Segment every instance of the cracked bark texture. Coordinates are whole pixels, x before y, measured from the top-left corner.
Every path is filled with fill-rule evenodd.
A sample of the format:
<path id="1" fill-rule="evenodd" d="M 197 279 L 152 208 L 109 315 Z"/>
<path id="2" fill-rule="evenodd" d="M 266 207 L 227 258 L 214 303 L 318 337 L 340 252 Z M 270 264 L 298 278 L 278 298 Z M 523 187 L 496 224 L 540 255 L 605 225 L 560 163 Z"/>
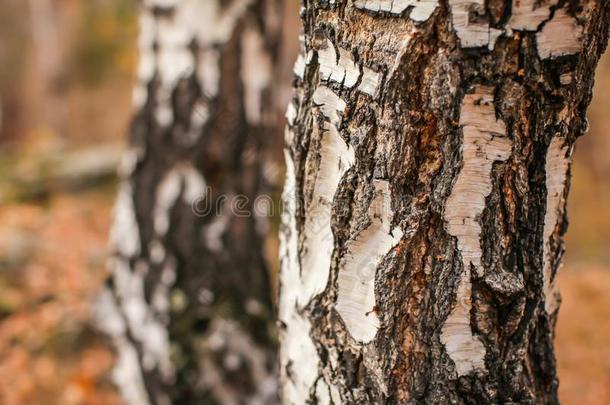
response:
<path id="1" fill-rule="evenodd" d="M 276 343 L 268 268 L 263 255 L 264 235 L 268 226 L 266 213 L 253 207 L 256 198 L 274 187 L 272 161 L 266 158 L 278 128 L 281 136 L 281 115 L 274 111 L 272 82 L 280 29 L 280 3 L 275 0 L 145 0 L 140 3 L 140 26 L 138 82 L 134 91 L 135 116 L 132 124 L 130 145 L 120 169 L 122 177 L 111 238 L 114 255 L 110 263 L 111 277 L 96 307 L 98 319 L 115 344 L 117 356 L 114 378 L 127 404 L 241 404 L 265 404 L 277 402 Z"/>
<path id="2" fill-rule="evenodd" d="M 563 251 L 562 236 L 567 229 L 566 204 L 571 156 L 576 139 L 587 130 L 586 116 L 597 60 L 607 45 L 610 16 L 608 0 L 513 0 L 425 0 L 303 0 L 301 14 L 304 30 L 301 55 L 295 64 L 294 95 L 287 112 L 286 151 L 287 170 L 281 235 L 280 318 L 282 397 L 285 404 L 322 403 L 558 403 L 553 338 L 559 300 L 555 282 Z"/>

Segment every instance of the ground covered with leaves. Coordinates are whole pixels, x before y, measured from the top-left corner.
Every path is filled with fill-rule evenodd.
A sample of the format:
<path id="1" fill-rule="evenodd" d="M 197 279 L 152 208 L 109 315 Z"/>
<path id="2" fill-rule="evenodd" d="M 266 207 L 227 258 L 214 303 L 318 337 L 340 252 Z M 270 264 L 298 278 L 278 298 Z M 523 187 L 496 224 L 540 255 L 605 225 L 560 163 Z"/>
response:
<path id="1" fill-rule="evenodd" d="M 112 190 L 106 188 L 77 194 L 58 194 L 36 203 L 9 204 L 0 207 L 0 331 L 0 404 L 7 405 L 38 404 L 44 405 L 71 404 L 109 405 L 120 402 L 108 378 L 114 357 L 107 343 L 96 331 L 90 321 L 90 305 L 104 279 L 108 228 L 112 203 Z"/>

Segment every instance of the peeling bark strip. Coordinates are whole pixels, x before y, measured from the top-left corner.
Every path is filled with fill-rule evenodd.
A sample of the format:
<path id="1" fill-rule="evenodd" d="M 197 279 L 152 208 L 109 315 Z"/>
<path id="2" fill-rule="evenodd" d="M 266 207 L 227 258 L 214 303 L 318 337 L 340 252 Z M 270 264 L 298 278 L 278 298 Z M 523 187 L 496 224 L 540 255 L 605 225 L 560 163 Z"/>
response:
<path id="1" fill-rule="evenodd" d="M 338 183 L 343 175 L 353 163 L 353 152 L 345 143 L 339 135 L 335 126 L 331 124 L 323 124 L 319 167 L 315 182 L 311 203 L 307 210 L 313 214 L 305 222 L 304 238 L 309 250 L 303 254 L 301 262 L 302 266 L 301 274 L 302 282 L 301 297 L 299 301 L 304 307 L 313 297 L 323 291 L 327 284 L 330 267 L 330 261 L 334 244 L 331 226 L 331 214 L 332 202 Z"/>
<path id="2" fill-rule="evenodd" d="M 302 398 L 307 397 L 310 389 L 315 383 L 317 377 L 318 361 L 315 346 L 309 335 L 311 327 L 307 319 L 300 314 L 299 299 L 300 289 L 302 285 L 298 253 L 298 239 L 295 216 L 296 204 L 295 188 L 296 184 L 294 165 L 289 154 L 285 152 L 286 166 L 286 179 L 282 198 L 283 202 L 282 223 L 284 228 L 280 236 L 280 252 L 283 270 L 280 275 L 280 283 L 286 292 L 280 298 L 279 309 L 279 318 L 282 325 L 280 329 L 280 337 L 283 341 L 280 356 L 282 375 L 286 381 L 282 386 L 281 391 L 285 400 Z M 292 142 L 292 133 L 287 130 L 287 145 Z M 302 368 L 304 372 L 294 372 L 293 368 Z"/>
<path id="3" fill-rule="evenodd" d="M 460 112 L 460 125 L 463 125 L 462 167 L 445 206 L 444 218 L 447 223 L 447 232 L 457 238 L 458 249 L 463 262 L 463 271 L 456 293 L 456 304 L 443 326 L 441 338 L 449 356 L 453 360 L 459 377 L 476 370 L 485 371 L 485 347 L 478 337 L 473 336 L 470 318 L 472 308 L 471 297 L 471 272 L 473 268 L 477 275 L 482 275 L 481 259 L 483 255 L 480 239 L 481 235 L 480 217 L 486 207 L 485 200 L 492 190 L 491 168 L 494 162 L 507 160 L 510 156 L 511 142 L 506 136 L 506 125 L 496 118 L 493 95 L 493 88 L 482 86 L 475 88 L 473 93 L 465 96 Z"/>
<path id="4" fill-rule="evenodd" d="M 607 0 L 478 1 L 474 0 L 422 1 L 334 0 L 303 3 L 303 50 L 295 65 L 294 94 L 287 111 L 286 149 L 287 173 L 281 234 L 280 319 L 282 398 L 285 404 L 324 403 L 557 403 L 557 382 L 552 342 L 558 302 L 555 280 L 562 253 L 570 153 L 577 137 L 584 133 L 595 65 L 607 42 L 610 13 Z"/>
<path id="5" fill-rule="evenodd" d="M 565 209 L 565 195 L 566 185 L 571 158 L 571 153 L 568 153 L 567 145 L 564 144 L 565 140 L 559 137 L 553 137 L 547 152 L 545 168 L 547 197 L 546 195 L 546 209 L 544 221 L 543 242 L 543 284 L 545 300 L 545 308 L 548 314 L 552 315 L 559 308 L 559 294 L 556 279 L 558 268 L 555 263 L 556 250 L 553 249 L 553 244 L 557 242 L 552 240 L 557 236 L 556 228 Z"/>
<path id="6" fill-rule="evenodd" d="M 263 256 L 260 217 L 236 217 L 226 208 L 218 218 L 213 211 L 206 216 L 196 215 L 228 195 L 246 195 L 250 202 L 273 186 L 263 175 L 262 161 L 271 132 L 278 129 L 270 107 L 273 93 L 270 87 L 280 25 L 278 1 L 272 0 L 144 0 L 140 16 L 140 60 L 134 102 L 137 112 L 133 122 L 130 148 L 123 161 L 112 239 L 114 254 L 108 286 L 97 305 L 98 317 L 116 346 L 118 357 L 114 378 L 128 404 L 235 403 L 276 403 L 277 387 L 274 365 L 273 320 L 267 269 Z M 203 207 L 191 206 L 197 200 Z"/>
<path id="7" fill-rule="evenodd" d="M 388 12 L 396 15 L 400 15 L 409 8 L 413 8 L 408 16 L 415 21 L 426 21 L 438 6 L 438 0 L 354 0 L 354 6 L 361 9 L 376 12 Z"/>
<path id="8" fill-rule="evenodd" d="M 490 27 L 489 19 L 486 15 L 484 0 L 448 0 L 451 9 L 452 21 L 455 32 L 460 40 L 460 45 L 465 48 L 481 47 L 485 46 L 493 50 L 497 39 L 503 31 Z"/>
<path id="9" fill-rule="evenodd" d="M 569 14 L 565 8 L 556 11 L 552 19 L 546 23 L 537 35 L 537 40 L 538 52 L 541 59 L 555 58 L 566 55 L 570 55 L 578 53 L 582 47 L 581 34 L 582 36 L 582 26 L 580 26 L 574 17 Z"/>
<path id="10" fill-rule="evenodd" d="M 512 12 L 508 25 L 514 30 L 518 30 L 537 31 L 541 24 L 549 19 L 551 12 L 551 7 L 557 4 L 557 0 L 512 0 Z"/>
<path id="11" fill-rule="evenodd" d="M 351 336 L 359 342 L 368 343 L 374 338 L 379 326 L 379 319 L 375 311 L 376 304 L 375 297 L 375 272 L 384 256 L 402 239 L 402 233 L 399 228 L 392 234 L 390 227 L 392 218 L 391 206 L 391 198 L 388 181 L 374 180 L 373 185 L 375 195 L 368 210 L 370 225 L 351 240 L 347 242 L 347 252 L 340 264 L 340 271 L 338 277 L 338 293 L 336 309 L 341 316 Z"/>

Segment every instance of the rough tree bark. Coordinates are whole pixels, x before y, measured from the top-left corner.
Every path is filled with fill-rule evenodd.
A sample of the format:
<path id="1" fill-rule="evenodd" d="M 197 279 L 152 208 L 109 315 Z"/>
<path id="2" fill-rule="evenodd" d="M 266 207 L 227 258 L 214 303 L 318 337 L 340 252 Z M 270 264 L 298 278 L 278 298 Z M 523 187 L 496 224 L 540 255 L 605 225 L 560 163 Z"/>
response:
<path id="1" fill-rule="evenodd" d="M 348 0 L 304 1 L 301 15 L 304 27 L 303 53 L 295 65 L 294 96 L 287 113 L 287 179 L 284 194 L 280 288 L 282 396 L 285 403 L 557 403 L 557 379 L 552 342 L 559 300 L 555 280 L 563 249 L 562 236 L 566 229 L 565 204 L 569 183 L 570 162 L 575 139 L 587 130 L 586 116 L 596 63 L 607 43 L 610 14 L 607 1 L 523 0 Z"/>
<path id="2" fill-rule="evenodd" d="M 141 3 L 138 83 L 133 95 L 136 112 L 131 131 L 131 143 L 121 168 L 122 177 L 111 238 L 115 254 L 110 264 L 112 275 L 97 307 L 98 318 L 115 343 L 118 358 L 114 378 L 128 404 L 273 403 L 277 397 L 273 311 L 266 263 L 263 256 L 263 238 L 267 224 L 266 212 L 254 210 L 255 199 L 271 186 L 264 171 L 265 152 L 280 121 L 271 108 L 271 86 L 280 28 L 279 2 L 275 0 L 145 0 Z"/>

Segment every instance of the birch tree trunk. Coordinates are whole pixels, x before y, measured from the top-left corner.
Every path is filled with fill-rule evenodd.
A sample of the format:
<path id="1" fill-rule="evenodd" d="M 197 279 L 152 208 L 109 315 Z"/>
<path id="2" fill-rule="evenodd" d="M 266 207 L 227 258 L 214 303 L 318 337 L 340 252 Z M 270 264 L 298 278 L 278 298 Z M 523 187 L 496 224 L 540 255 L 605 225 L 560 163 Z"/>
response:
<path id="1" fill-rule="evenodd" d="M 263 173 L 266 149 L 279 122 L 270 107 L 272 98 L 271 83 L 280 27 L 279 4 L 276 0 L 162 0 L 146 0 L 141 3 L 138 83 L 134 93 L 135 115 L 131 132 L 131 144 L 121 168 L 122 179 L 116 208 L 112 242 L 115 253 L 111 263 L 112 277 L 98 304 L 96 314 L 115 343 L 118 358 L 114 378 L 127 404 L 205 404 L 272 403 L 277 401 L 274 325 L 269 279 L 262 247 L 266 224 L 265 212 L 255 209 L 255 199 L 270 187 Z"/>
<path id="2" fill-rule="evenodd" d="M 295 65 L 295 92 L 287 113 L 287 176 L 284 194 L 280 290 L 282 400 L 287 404 L 320 403 L 558 403 L 553 338 L 559 300 L 556 278 L 563 250 L 562 237 L 567 225 L 565 208 L 572 152 L 576 138 L 587 130 L 586 116 L 596 63 L 608 40 L 609 1 L 517 0 L 352 0 L 304 1 L 301 15 L 304 27 L 303 53 Z"/>

